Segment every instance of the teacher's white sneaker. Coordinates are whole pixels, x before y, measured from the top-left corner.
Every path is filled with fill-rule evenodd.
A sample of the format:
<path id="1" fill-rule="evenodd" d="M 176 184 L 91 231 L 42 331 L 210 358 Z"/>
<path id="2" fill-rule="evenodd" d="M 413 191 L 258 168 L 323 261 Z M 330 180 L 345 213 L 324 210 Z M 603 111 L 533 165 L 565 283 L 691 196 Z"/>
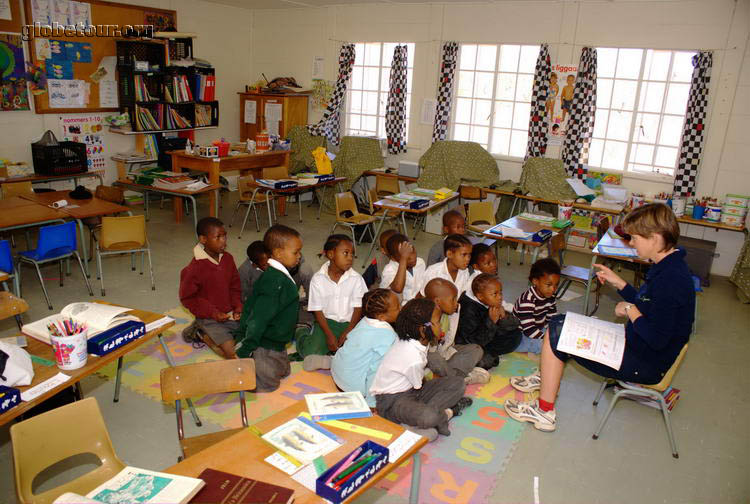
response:
<path id="1" fill-rule="evenodd" d="M 526 376 L 514 376 L 510 378 L 510 383 L 513 388 L 524 393 L 531 393 L 540 390 L 541 384 L 541 378 L 540 371 L 536 370 L 533 374 Z"/>
<path id="2" fill-rule="evenodd" d="M 521 422 L 528 422 L 533 424 L 536 429 L 547 432 L 555 431 L 556 426 L 556 414 L 554 410 L 544 412 L 539 406 L 538 401 L 530 402 L 525 402 L 509 399 L 505 401 L 504 407 L 509 416 L 515 420 Z"/>

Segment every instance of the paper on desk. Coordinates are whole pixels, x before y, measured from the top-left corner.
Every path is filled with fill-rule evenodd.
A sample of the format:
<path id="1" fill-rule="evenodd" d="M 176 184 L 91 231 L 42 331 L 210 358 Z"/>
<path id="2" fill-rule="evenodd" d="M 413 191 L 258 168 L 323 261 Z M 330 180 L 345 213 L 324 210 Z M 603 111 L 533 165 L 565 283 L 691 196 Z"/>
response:
<path id="1" fill-rule="evenodd" d="M 503 237 L 511 238 L 528 239 L 534 233 L 529 233 L 519 229 L 511 227 L 505 226 L 500 226 L 500 230 Z"/>
<path id="2" fill-rule="evenodd" d="M 316 480 L 318 476 L 314 464 L 310 463 L 300 469 L 292 475 L 292 479 L 293 479 L 305 487 L 314 492 L 316 491 Z"/>
<path id="3" fill-rule="evenodd" d="M 145 325 L 146 332 L 148 332 L 163 326 L 169 323 L 174 321 L 174 319 L 168 316 L 165 316 L 157 320 L 149 323 Z"/>
<path id="4" fill-rule="evenodd" d="M 61 372 L 58 373 L 58 374 L 39 384 L 25 391 L 21 392 L 21 399 L 26 402 L 30 401 L 70 379 L 71 377 Z"/>
<path id="5" fill-rule="evenodd" d="M 264 459 L 266 462 L 280 470 L 289 475 L 291 475 L 300 470 L 300 466 L 298 466 L 293 463 L 288 459 L 281 454 L 281 453 L 277 451 L 272 454 Z M 313 464 L 308 464 L 311 466 Z"/>
<path id="6" fill-rule="evenodd" d="M 587 186 L 586 186 L 582 180 L 577 178 L 567 178 L 567 183 L 571 186 L 578 196 L 584 196 L 593 195 L 597 194 Z"/>
<path id="7" fill-rule="evenodd" d="M 394 463 L 404 455 L 422 436 L 408 430 L 407 430 L 402 434 L 388 446 L 389 452 L 389 462 Z"/>

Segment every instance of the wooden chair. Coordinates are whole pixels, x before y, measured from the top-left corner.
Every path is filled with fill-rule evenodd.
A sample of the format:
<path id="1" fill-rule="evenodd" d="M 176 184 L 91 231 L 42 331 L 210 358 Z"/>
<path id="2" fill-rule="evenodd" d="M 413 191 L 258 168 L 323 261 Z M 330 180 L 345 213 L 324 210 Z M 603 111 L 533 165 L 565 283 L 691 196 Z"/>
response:
<path id="1" fill-rule="evenodd" d="M 383 214 L 386 214 L 386 220 L 389 221 L 395 220 L 397 226 L 401 225 L 404 234 L 407 235 L 406 229 L 402 223 L 399 214 L 402 212 L 390 211 L 382 208 L 375 210 L 374 203 L 378 200 L 376 188 L 368 188 L 368 202 L 370 215 L 378 219 L 382 218 Z"/>
<path id="2" fill-rule="evenodd" d="M 400 188 L 399 179 L 395 177 L 380 175 L 376 175 L 376 193 L 378 197 L 386 195 L 391 195 L 401 193 Z"/>
<path id="3" fill-rule="evenodd" d="M 354 197 L 351 192 L 345 192 L 335 194 L 336 216 L 336 220 L 331 229 L 331 235 L 338 225 L 345 226 L 349 228 L 351 232 L 356 254 L 356 239 L 355 228 L 361 225 L 365 225 L 373 240 L 375 240 L 375 234 L 372 225 L 376 220 L 376 218 L 368 215 L 361 214 L 358 209 Z M 341 215 L 347 212 L 352 214 L 349 216 Z"/>
<path id="4" fill-rule="evenodd" d="M 481 188 L 474 186 L 470 186 L 461 185 L 459 188 L 459 206 L 462 206 L 464 204 L 464 200 L 477 200 L 481 203 L 487 197 L 487 193 Z"/>
<path id="5" fill-rule="evenodd" d="M 104 421 L 95 398 L 86 398 L 33 417 L 10 426 L 16 493 L 18 501 L 24 504 L 49 504 L 66 491 L 84 495 L 114 476 L 127 466 L 116 455 Z M 100 465 L 91 471 L 67 483 L 40 493 L 33 493 L 34 479 L 45 469 L 66 459 L 80 454 L 93 454 L 99 459 Z"/>
<path id="6" fill-rule="evenodd" d="M 163 368 L 160 374 L 160 382 L 163 402 L 175 402 L 178 436 L 182 455 L 178 458 L 178 462 L 232 435 L 248 426 L 245 398 L 245 391 L 253 391 L 256 387 L 255 364 L 253 359 L 227 359 L 229 360 L 213 361 Z M 209 394 L 229 393 L 238 391 L 243 427 L 191 437 L 185 437 L 184 432 L 181 404 L 181 400 Z"/>
<path id="7" fill-rule="evenodd" d="M 111 186 L 99 185 L 96 189 L 94 195 L 96 198 L 122 205 L 125 203 L 124 192 L 122 188 Z M 87 226 L 90 238 L 89 249 L 91 251 L 95 250 L 94 242 L 97 240 L 96 233 L 101 227 L 102 219 L 101 215 L 82 219 L 83 224 Z M 89 261 L 93 259 L 93 254 L 90 254 Z"/>
<path id="8" fill-rule="evenodd" d="M 604 417 L 603 417 L 592 438 L 596 440 L 599 436 L 611 413 L 618 401 L 622 396 L 630 396 L 643 397 L 657 402 L 660 406 L 662 413 L 671 447 L 673 458 L 679 458 L 677 448 L 672 429 L 669 409 L 663 396 L 663 392 L 671 385 L 672 380 L 686 353 L 689 344 L 685 344 L 672 365 L 659 383 L 652 385 L 648 385 L 638 384 L 617 380 L 620 390 L 616 391 Z M 600 387 L 599 391 L 593 403 L 595 407 L 598 403 L 609 381 L 605 379 Z"/>
<path id="9" fill-rule="evenodd" d="M 10 198 L 14 196 L 33 195 L 34 193 L 31 181 L 25 181 L 23 182 L 13 182 L 11 183 L 7 182 L 3 183 L 0 187 L 2 191 L 2 198 L 6 199 Z"/>
<path id="10" fill-rule="evenodd" d="M 468 204 L 467 216 L 466 221 L 466 226 L 468 230 L 478 235 L 482 235 L 482 233 L 496 224 L 493 202 L 489 201 L 480 201 Z"/>
<path id="11" fill-rule="evenodd" d="M 274 197 L 273 192 L 268 189 L 263 187 L 256 183 L 252 175 L 249 175 L 238 178 L 238 184 L 239 198 L 228 227 L 232 227 L 237 212 L 241 205 L 247 205 L 247 210 L 243 222 L 239 236 L 240 239 L 251 210 L 252 209 L 254 213 L 256 224 L 256 232 L 260 231 L 259 219 L 256 205 L 263 204 L 267 206 L 269 221 L 269 228 L 273 223 L 272 210 Z M 275 216 L 275 207 L 273 210 Z"/>
<path id="12" fill-rule="evenodd" d="M 151 289 L 155 291 L 155 285 L 149 244 L 146 233 L 145 215 L 137 215 L 135 216 L 113 217 L 102 217 L 100 236 L 96 249 L 97 269 L 97 276 L 101 282 L 101 295 L 105 297 L 102 262 L 102 256 L 108 255 L 131 254 L 131 269 L 135 272 L 135 253 L 141 253 L 141 270 L 139 274 L 143 275 L 144 263 L 144 256 L 148 255 L 151 284 Z"/>

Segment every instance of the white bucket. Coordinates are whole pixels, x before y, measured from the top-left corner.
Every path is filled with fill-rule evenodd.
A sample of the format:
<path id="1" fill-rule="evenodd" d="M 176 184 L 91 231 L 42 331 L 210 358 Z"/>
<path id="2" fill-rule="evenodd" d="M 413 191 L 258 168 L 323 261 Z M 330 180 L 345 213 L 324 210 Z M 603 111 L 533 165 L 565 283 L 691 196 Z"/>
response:
<path id="1" fill-rule="evenodd" d="M 562 221 L 563 220 L 567 220 L 571 219 L 572 215 L 573 207 L 573 201 L 560 201 L 558 204 L 558 212 L 557 219 Z"/>
<path id="2" fill-rule="evenodd" d="M 686 205 L 686 198 L 672 198 L 672 208 L 674 213 L 676 217 L 683 217 L 685 213 Z"/>
<path id="3" fill-rule="evenodd" d="M 721 214 L 721 206 L 713 205 L 707 205 L 706 210 L 704 216 L 704 220 L 712 222 L 720 222 Z"/>
<path id="4" fill-rule="evenodd" d="M 50 335 L 50 338 L 57 366 L 63 370 L 76 370 L 86 365 L 88 353 L 87 350 L 87 340 L 88 328 L 81 332 L 70 336 L 60 336 Z"/>

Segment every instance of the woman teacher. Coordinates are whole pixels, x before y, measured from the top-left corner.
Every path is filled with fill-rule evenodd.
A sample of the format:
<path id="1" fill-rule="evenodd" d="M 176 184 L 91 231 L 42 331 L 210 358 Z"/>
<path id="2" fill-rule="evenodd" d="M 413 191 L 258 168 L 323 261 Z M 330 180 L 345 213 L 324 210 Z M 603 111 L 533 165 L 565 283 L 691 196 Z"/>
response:
<path id="1" fill-rule="evenodd" d="M 598 281 L 613 285 L 623 299 L 615 308 L 615 316 L 628 318 L 625 330 L 626 341 L 623 358 L 619 371 L 590 360 L 558 351 L 557 346 L 565 315 L 557 315 L 549 322 L 542 348 L 540 370 L 527 377 L 513 376 L 509 381 L 515 389 L 527 393 L 539 390 L 539 399 L 532 402 L 506 400 L 505 409 L 509 416 L 518 421 L 529 422 L 541 431 L 554 431 L 556 424 L 555 404 L 566 360 L 572 358 L 585 368 L 603 377 L 644 384 L 654 384 L 659 382 L 672 365 L 689 338 L 694 318 L 695 294 L 692 276 L 684 260 L 685 250 L 676 248 L 680 229 L 672 210 L 664 204 L 649 204 L 634 210 L 624 219 L 623 227 L 639 257 L 652 263 L 644 283 L 638 291 L 605 265 L 595 264 Z"/>

